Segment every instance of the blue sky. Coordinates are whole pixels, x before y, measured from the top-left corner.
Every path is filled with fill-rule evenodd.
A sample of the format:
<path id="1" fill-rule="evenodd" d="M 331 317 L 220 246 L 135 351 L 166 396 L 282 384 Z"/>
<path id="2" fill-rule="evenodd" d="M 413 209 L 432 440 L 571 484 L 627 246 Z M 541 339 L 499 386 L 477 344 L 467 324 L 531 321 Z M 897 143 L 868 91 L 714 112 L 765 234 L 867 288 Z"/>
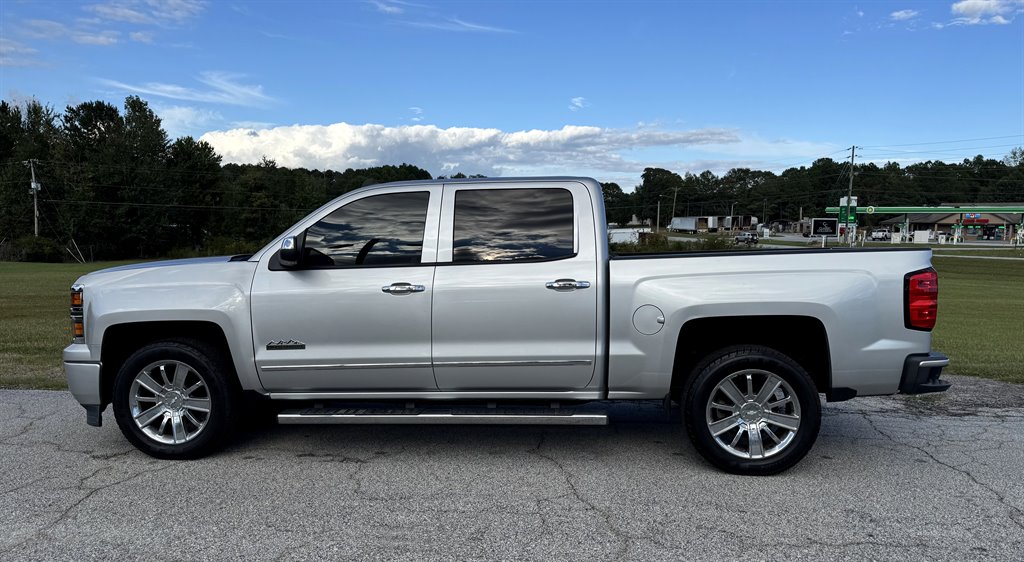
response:
<path id="1" fill-rule="evenodd" d="M 229 2 L 122 0 L 80 3 L 6 0 L 0 4 L 0 94 L 10 102 L 34 97 L 57 108 L 98 98 L 120 105 L 126 95 L 139 94 L 159 113 L 172 136 L 189 134 L 210 141 L 227 161 L 255 161 L 265 155 L 283 165 L 341 169 L 408 161 L 436 174 L 460 172 L 492 175 L 583 174 L 632 187 L 645 166 L 662 166 L 681 173 L 741 166 L 778 170 L 826 156 L 843 159 L 850 144 L 861 146 L 864 158 L 879 161 L 959 160 L 979 153 L 998 158 L 1024 143 L 1024 0 L 895 2 L 448 2 L 383 0 L 362 2 Z"/>

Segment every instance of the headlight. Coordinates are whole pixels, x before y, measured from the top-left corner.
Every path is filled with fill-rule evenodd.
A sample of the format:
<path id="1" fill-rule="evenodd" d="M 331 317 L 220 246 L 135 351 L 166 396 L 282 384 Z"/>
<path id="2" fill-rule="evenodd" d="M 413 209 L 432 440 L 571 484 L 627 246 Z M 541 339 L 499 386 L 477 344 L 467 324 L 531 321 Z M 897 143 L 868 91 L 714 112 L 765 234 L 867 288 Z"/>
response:
<path id="1" fill-rule="evenodd" d="M 75 343 L 85 343 L 84 324 L 84 312 L 83 289 L 83 285 L 72 285 L 70 293 L 70 307 L 72 334 L 72 341 Z"/>

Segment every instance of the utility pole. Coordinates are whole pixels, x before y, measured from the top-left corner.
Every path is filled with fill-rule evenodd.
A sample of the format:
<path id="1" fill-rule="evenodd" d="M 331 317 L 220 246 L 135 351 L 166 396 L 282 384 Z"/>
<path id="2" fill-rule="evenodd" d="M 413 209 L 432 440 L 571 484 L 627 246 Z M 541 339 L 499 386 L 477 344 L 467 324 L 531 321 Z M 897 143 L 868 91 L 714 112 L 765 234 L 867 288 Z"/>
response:
<path id="1" fill-rule="evenodd" d="M 659 232 L 660 218 L 660 205 L 662 196 L 660 195 L 658 196 L 657 207 L 655 226 L 655 232 Z"/>
<path id="2" fill-rule="evenodd" d="M 679 189 L 679 187 L 675 187 L 677 188 L 673 188 L 673 198 L 672 211 L 672 215 L 673 219 L 675 217 L 676 209 L 676 203 L 677 193 Z"/>
<path id="3" fill-rule="evenodd" d="M 854 177 L 854 163 L 856 146 L 852 145 L 850 150 L 851 150 L 850 174 L 848 188 L 848 192 L 846 210 L 844 220 L 846 237 L 853 246 L 853 238 L 850 229 L 849 219 L 850 211 L 850 207 L 852 200 L 852 193 Z"/>
<path id="4" fill-rule="evenodd" d="M 41 186 L 36 180 L 34 170 L 35 158 L 22 163 L 26 163 L 30 168 L 31 174 L 30 191 L 33 196 L 34 222 L 34 234 L 37 238 L 39 235 L 39 230 L 38 221 L 39 217 L 38 206 L 38 192 Z"/>

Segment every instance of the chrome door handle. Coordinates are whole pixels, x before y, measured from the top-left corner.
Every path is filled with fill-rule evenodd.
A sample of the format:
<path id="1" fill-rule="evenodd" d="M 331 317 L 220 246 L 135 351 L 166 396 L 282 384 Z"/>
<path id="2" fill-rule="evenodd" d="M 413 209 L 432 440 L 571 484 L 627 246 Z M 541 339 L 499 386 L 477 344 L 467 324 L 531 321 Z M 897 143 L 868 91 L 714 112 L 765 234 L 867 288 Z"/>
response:
<path id="1" fill-rule="evenodd" d="M 578 289 L 585 289 L 591 286 L 590 282 L 586 281 L 577 281 L 573 279 L 557 279 L 559 280 L 551 281 L 546 283 L 546 288 L 558 291 L 572 291 Z"/>
<path id="2" fill-rule="evenodd" d="M 403 295 L 418 292 L 425 292 L 425 286 L 421 285 L 415 285 L 402 282 L 404 283 L 394 283 L 389 286 L 385 286 L 381 288 L 382 292 L 394 295 Z"/>

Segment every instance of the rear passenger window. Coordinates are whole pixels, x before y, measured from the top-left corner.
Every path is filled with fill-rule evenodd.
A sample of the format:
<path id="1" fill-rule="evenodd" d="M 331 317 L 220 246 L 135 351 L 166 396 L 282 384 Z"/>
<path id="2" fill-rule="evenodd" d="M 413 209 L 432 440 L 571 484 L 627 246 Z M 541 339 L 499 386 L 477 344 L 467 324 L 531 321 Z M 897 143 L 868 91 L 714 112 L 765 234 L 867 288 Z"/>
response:
<path id="1" fill-rule="evenodd" d="M 507 189 L 461 190 L 456 192 L 454 218 L 453 263 L 501 262 L 556 259 L 572 256 L 574 252 L 572 195 L 568 190 L 555 188 Z"/>
<path id="2" fill-rule="evenodd" d="M 309 228 L 306 233 L 303 264 L 309 267 L 323 267 L 420 264 L 429 196 L 429 192 L 411 192 L 386 194 L 366 197 L 349 203 L 335 211 Z"/>

